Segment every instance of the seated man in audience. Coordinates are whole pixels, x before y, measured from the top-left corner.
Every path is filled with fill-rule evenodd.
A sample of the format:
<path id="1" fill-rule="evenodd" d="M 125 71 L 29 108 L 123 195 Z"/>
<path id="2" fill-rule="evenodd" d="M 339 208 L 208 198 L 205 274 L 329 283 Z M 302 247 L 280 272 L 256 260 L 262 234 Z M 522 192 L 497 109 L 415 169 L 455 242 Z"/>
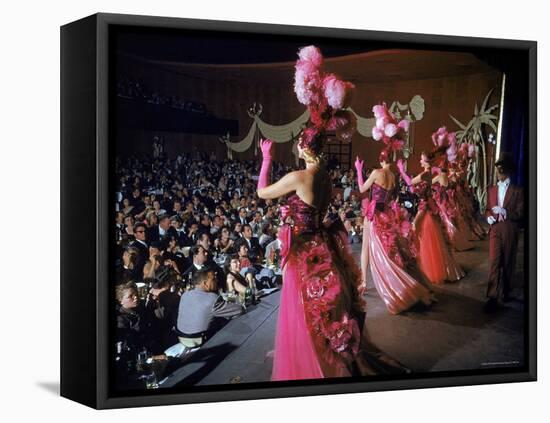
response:
<path id="1" fill-rule="evenodd" d="M 170 218 L 170 221 L 172 226 L 176 231 L 176 238 L 178 246 L 184 246 L 187 240 L 187 236 L 186 231 L 183 225 L 183 221 L 181 217 L 177 215 L 175 215 Z"/>
<path id="2" fill-rule="evenodd" d="M 166 214 L 162 214 L 158 216 L 159 221 L 158 225 L 152 226 L 149 230 L 147 235 L 150 242 L 159 241 L 164 237 L 168 235 L 177 237 L 177 232 L 175 228 L 171 224 L 170 217 Z"/>
<path id="3" fill-rule="evenodd" d="M 242 236 L 242 224 L 239 222 L 241 221 L 238 221 L 234 223 L 232 233 L 231 231 L 230 238 L 235 241 L 239 240 Z"/>
<path id="4" fill-rule="evenodd" d="M 208 233 L 202 232 L 204 233 L 200 233 L 198 238 L 196 244 L 202 246 L 206 252 L 210 254 L 211 253 L 210 249 L 211 245 L 211 241 L 210 236 Z"/>
<path id="5" fill-rule="evenodd" d="M 269 221 L 262 223 L 262 227 L 261 234 L 259 237 L 259 243 L 260 247 L 264 250 L 268 244 L 274 240 L 274 232 L 272 223 Z"/>
<path id="6" fill-rule="evenodd" d="M 169 347 L 178 342 L 172 328 L 176 326 L 180 296 L 177 293 L 170 290 L 170 284 L 166 278 L 161 280 L 153 279 L 146 279 L 144 282 L 152 285 L 145 302 L 145 307 L 151 319 L 151 333 L 154 335 L 152 341 L 152 354 L 161 354 Z"/>
<path id="7" fill-rule="evenodd" d="M 205 233 L 210 234 L 211 232 L 212 223 L 211 219 L 209 215 L 205 213 L 206 214 L 201 215 L 199 227 L 199 233 Z"/>
<path id="8" fill-rule="evenodd" d="M 138 267 L 139 252 L 136 248 L 132 247 L 127 247 L 124 251 L 122 255 L 122 262 L 117 267 L 115 272 L 116 276 L 116 283 L 118 284 L 130 282 L 130 281 L 137 282 L 142 280 L 142 271 Z"/>
<path id="9" fill-rule="evenodd" d="M 214 236 L 218 234 L 220 232 L 223 225 L 223 221 L 221 216 L 215 215 L 212 220 L 212 225 L 210 230 L 210 234 Z"/>
<path id="10" fill-rule="evenodd" d="M 250 225 L 246 224 L 247 225 L 243 225 L 243 236 L 241 240 L 239 240 L 238 244 L 243 243 L 248 247 L 248 253 L 251 260 L 255 263 L 260 262 L 263 258 L 263 253 L 259 244 L 258 238 L 253 237 L 252 229 Z"/>
<path id="11" fill-rule="evenodd" d="M 277 236 L 279 228 L 278 226 L 276 229 L 275 239 L 266 246 L 265 253 L 266 260 L 268 265 L 272 265 L 279 266 L 280 264 L 280 255 L 282 244 L 280 240 Z"/>
<path id="12" fill-rule="evenodd" d="M 243 313 L 243 307 L 239 304 L 227 302 L 218 293 L 218 288 L 214 272 L 207 269 L 196 272 L 193 279 L 195 289 L 184 293 L 181 297 L 179 305 L 179 310 L 177 322 L 177 328 L 179 332 L 179 339 L 182 344 L 189 348 L 197 347 L 203 344 L 206 339 L 212 336 L 212 335 L 218 327 L 218 322 L 219 318 L 225 319 L 230 319 Z"/>
<path id="13" fill-rule="evenodd" d="M 192 260 L 192 264 L 183 272 L 182 277 L 185 282 L 189 285 L 191 285 L 194 278 L 195 273 L 205 267 L 206 263 L 208 259 L 208 253 L 201 245 L 196 245 L 191 248 L 189 253 Z"/>
<path id="14" fill-rule="evenodd" d="M 199 235 L 198 229 L 199 227 L 198 223 L 192 218 L 187 221 L 187 232 L 186 236 L 184 240 L 184 246 L 194 246 L 197 242 Z"/>
<path id="15" fill-rule="evenodd" d="M 243 226 L 247 224 L 248 224 L 248 222 L 247 211 L 245 207 L 240 207 L 239 210 L 238 222 Z"/>
<path id="16" fill-rule="evenodd" d="M 149 247 L 146 241 L 146 232 L 147 228 L 144 223 L 137 223 L 134 227 L 134 234 L 135 238 L 130 245 L 138 251 L 138 257 L 136 267 L 139 273 L 142 273 L 144 267 L 146 263 L 149 259 Z"/>
<path id="17" fill-rule="evenodd" d="M 249 224 L 252 230 L 253 236 L 259 238 L 262 232 L 262 215 L 259 211 L 255 211 L 253 216 L 254 216 L 252 220 L 251 220 Z"/>
<path id="18" fill-rule="evenodd" d="M 359 234 L 351 221 L 351 220 L 346 218 L 344 221 L 344 226 L 347 232 L 348 238 L 348 242 L 351 244 L 355 243 L 359 243 L 361 242 L 361 238 Z"/>

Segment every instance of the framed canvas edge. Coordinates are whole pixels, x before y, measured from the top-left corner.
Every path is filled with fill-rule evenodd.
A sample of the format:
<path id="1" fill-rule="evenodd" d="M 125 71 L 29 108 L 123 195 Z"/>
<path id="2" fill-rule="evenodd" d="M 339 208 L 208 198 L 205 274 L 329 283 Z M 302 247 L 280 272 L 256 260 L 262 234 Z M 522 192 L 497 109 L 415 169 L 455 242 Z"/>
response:
<path id="1" fill-rule="evenodd" d="M 536 245 L 536 137 L 537 41 L 516 40 L 361 30 L 222 21 L 101 13 L 97 13 L 97 153 L 97 264 L 97 364 L 97 401 L 96 408 L 101 409 L 243 400 L 397 390 L 536 381 L 537 377 L 537 333 Z M 528 370 L 521 372 L 481 375 L 440 376 L 384 381 L 367 381 L 324 384 L 294 387 L 276 386 L 251 389 L 243 385 L 243 389 L 190 393 L 174 393 L 145 396 L 110 397 L 108 386 L 108 285 L 102 282 L 108 279 L 108 220 L 109 166 L 108 148 L 109 128 L 108 95 L 109 55 L 108 34 L 110 25 L 120 25 L 244 32 L 271 34 L 302 35 L 363 39 L 367 41 L 381 40 L 396 42 L 410 42 L 453 46 L 520 49 L 529 51 L 529 173 L 529 231 L 529 248 L 532 253 L 528 258 L 531 285 L 528 298 Z M 412 42 L 408 37 L 417 37 Z"/>

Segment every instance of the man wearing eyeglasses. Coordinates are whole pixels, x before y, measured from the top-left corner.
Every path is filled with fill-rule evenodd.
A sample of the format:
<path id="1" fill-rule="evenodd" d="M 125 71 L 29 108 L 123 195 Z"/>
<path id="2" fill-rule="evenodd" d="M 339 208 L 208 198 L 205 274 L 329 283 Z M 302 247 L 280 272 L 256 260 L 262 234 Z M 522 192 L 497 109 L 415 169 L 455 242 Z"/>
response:
<path id="1" fill-rule="evenodd" d="M 146 225 L 140 222 L 134 226 L 134 235 L 135 239 L 130 245 L 138 250 L 138 255 L 137 268 L 140 272 L 140 274 L 143 274 L 143 268 L 145 264 L 149 259 L 149 247 L 146 241 Z"/>

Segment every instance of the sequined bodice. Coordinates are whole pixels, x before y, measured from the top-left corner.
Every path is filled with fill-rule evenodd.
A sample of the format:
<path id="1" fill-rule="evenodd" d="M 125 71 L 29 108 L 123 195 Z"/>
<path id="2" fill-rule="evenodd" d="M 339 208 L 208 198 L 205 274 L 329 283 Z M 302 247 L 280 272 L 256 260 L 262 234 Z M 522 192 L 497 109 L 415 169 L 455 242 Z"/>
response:
<path id="1" fill-rule="evenodd" d="M 414 185 L 414 193 L 418 195 L 419 199 L 425 201 L 431 198 L 431 183 L 427 181 L 423 180 L 418 183 L 419 184 Z"/>
<path id="2" fill-rule="evenodd" d="M 300 233 L 304 232 L 315 231 L 319 229 L 321 225 L 321 214 L 320 210 L 304 202 L 298 195 L 294 194 L 288 198 L 287 203 L 288 211 L 289 215 L 292 219 L 295 233 Z"/>
<path id="3" fill-rule="evenodd" d="M 437 202 L 438 201 L 443 201 L 447 200 L 447 193 L 448 187 L 444 186 L 439 183 L 434 183 L 436 184 L 432 184 L 432 188 L 434 196 Z"/>
<path id="4" fill-rule="evenodd" d="M 376 204 L 376 210 L 384 211 L 387 205 L 391 199 L 391 191 L 385 189 L 378 184 L 374 183 L 371 187 L 370 191 L 371 195 L 371 201 L 374 201 Z"/>

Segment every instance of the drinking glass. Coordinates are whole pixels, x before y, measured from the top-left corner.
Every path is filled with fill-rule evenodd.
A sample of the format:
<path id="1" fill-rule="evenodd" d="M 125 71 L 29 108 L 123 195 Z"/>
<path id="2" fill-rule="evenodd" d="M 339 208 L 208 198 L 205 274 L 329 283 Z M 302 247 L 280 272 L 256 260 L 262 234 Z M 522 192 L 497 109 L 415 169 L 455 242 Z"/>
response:
<path id="1" fill-rule="evenodd" d="M 159 388 L 159 385 L 157 380 L 156 375 L 154 372 L 150 372 L 152 373 L 146 375 L 145 378 L 146 389 L 155 389 Z"/>
<path id="2" fill-rule="evenodd" d="M 146 350 L 145 349 L 137 353 L 137 364 L 136 362 L 137 371 L 142 371 L 145 369 L 148 356 L 148 354 Z"/>

